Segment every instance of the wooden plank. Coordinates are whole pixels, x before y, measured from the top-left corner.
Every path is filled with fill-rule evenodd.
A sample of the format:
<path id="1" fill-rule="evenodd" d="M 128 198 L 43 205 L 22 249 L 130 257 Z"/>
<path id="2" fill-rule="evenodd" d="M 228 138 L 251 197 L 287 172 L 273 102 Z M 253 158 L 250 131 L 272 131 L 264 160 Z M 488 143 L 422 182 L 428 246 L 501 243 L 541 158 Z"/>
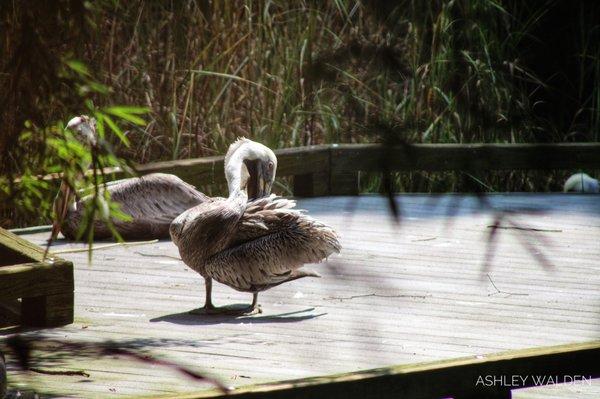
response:
<path id="1" fill-rule="evenodd" d="M 69 262 L 56 257 L 51 254 L 43 261 L 44 250 L 19 236 L 0 228 L 0 300 L 14 300 L 22 297 L 21 316 L 22 325 L 44 327 L 67 325 L 73 321 L 74 305 L 74 291 L 73 264 Z"/>
<path id="2" fill-rule="evenodd" d="M 310 146 L 281 149 L 274 151 L 278 159 L 278 163 L 277 174 L 281 176 L 291 176 L 322 172 L 323 171 L 328 171 L 329 167 L 329 145 L 316 145 Z"/>
<path id="3" fill-rule="evenodd" d="M 142 175 L 153 173 L 170 173 L 178 176 L 191 184 L 200 185 L 226 182 L 223 167 L 224 156 L 209 157 L 172 161 L 151 163 L 137 166 L 136 170 Z M 329 145 L 319 145 L 311 146 L 281 149 L 274 151 L 278 159 L 277 176 L 284 176 L 303 175 L 318 172 L 327 171 L 329 167 Z M 125 177 L 120 170 L 114 177 L 120 178 Z"/>
<path id="4" fill-rule="evenodd" d="M 600 169 L 600 143 L 563 143 L 559 144 L 417 144 L 405 147 L 383 148 L 376 144 L 340 144 L 331 148 L 332 164 L 332 173 L 339 173 L 351 171 L 382 171 L 387 161 L 387 166 L 390 171 L 411 170 L 438 171 L 461 170 L 503 170 L 526 169 Z"/>
<path id="5" fill-rule="evenodd" d="M 244 399 L 262 398 L 269 399 L 300 399 L 310 397 L 345 398 L 367 398 L 398 397 L 421 398 L 425 399 L 451 397 L 458 398 L 469 397 L 510 398 L 509 390 L 537 386 L 535 377 L 541 376 L 554 378 L 555 383 L 573 382 L 573 376 L 587 379 L 600 378 L 600 341 L 521 350 L 484 356 L 470 357 L 411 365 L 403 365 L 329 376 L 323 376 L 244 387 L 226 394 L 215 391 L 176 396 L 177 398 L 190 399 L 221 398 L 230 397 Z M 501 381 L 493 385 L 488 377 L 496 378 Z"/>
<path id="6" fill-rule="evenodd" d="M 18 235 L 33 234 L 41 232 L 51 232 L 52 229 L 52 225 L 42 225 L 38 226 L 34 226 L 21 228 L 18 228 L 7 230 L 14 234 Z"/>
<path id="7" fill-rule="evenodd" d="M 0 255 L 2 256 L 0 266 L 0 298 L 13 299 L 11 298 L 34 297 L 53 294 L 73 293 L 73 267 L 72 263 L 59 258 L 51 254 L 43 261 L 44 252 L 42 248 L 15 234 L 0 228 Z"/>
<path id="8" fill-rule="evenodd" d="M 74 288 L 73 275 L 73 266 L 71 262 L 61 260 L 52 264 L 48 263 L 33 263 L 11 266 L 6 266 L 0 267 L 0 299 L 5 299 L 31 297 L 35 297 L 66 293 L 72 293 Z"/>
<path id="9" fill-rule="evenodd" d="M 0 265 L 10 265 L 20 263 L 28 263 L 34 261 L 42 261 L 44 250 L 37 246 L 13 233 L 1 228 L 0 229 Z"/>
<path id="10" fill-rule="evenodd" d="M 323 264 L 306 266 L 322 274 L 322 279 L 302 279 L 259 294 L 264 314 L 246 318 L 215 317 L 207 318 L 186 314 L 203 303 L 203 279 L 177 259 L 178 250 L 169 240 L 137 247 L 113 247 L 93 252 L 93 263 L 88 265 L 86 252 L 62 254 L 74 263 L 77 283 L 76 319 L 74 325 L 40 332 L 26 332 L 29 337 L 89 343 L 91 347 L 107 340 L 220 378 L 228 385 L 240 386 L 325 376 L 336 376 L 366 369 L 388 369 L 391 364 L 403 366 L 460 359 L 486 359 L 494 353 L 600 339 L 600 276 L 597 272 L 600 249 L 596 240 L 600 214 L 596 196 L 560 194 L 488 195 L 493 208 L 481 208 L 475 198 L 458 195 L 398 195 L 403 217 L 399 226 L 390 221 L 387 200 L 379 196 L 331 197 L 298 200 L 298 207 L 307 210 L 309 215 L 335 228 L 340 234 L 343 252 Z M 90 378 L 38 375 L 28 377 L 9 364 L 12 384 L 32 381 L 50 396 L 111 397 L 122 395 L 159 395 L 171 392 L 172 397 L 208 388 L 161 367 L 110 358 L 98 359 L 88 353 L 56 353 L 51 344 L 49 349 L 35 352 L 41 368 L 52 370 L 85 370 Z M 516 209 L 524 206 L 544 208 L 545 213 L 508 216 L 523 225 L 558 231 L 536 233 L 513 230 L 499 230 L 497 253 L 489 271 L 481 271 L 493 209 Z M 537 397 L 597 399 L 600 395 L 600 385 L 596 379 L 591 386 L 572 387 L 563 386 L 535 388 Z M 248 303 L 249 296 L 216 283 L 213 293 L 215 304 Z M 526 240 L 555 263 L 553 270 L 545 270 L 522 244 Z M 54 249 L 82 248 L 86 246 L 58 240 Z M 27 238 L 42 245 L 48 233 L 29 234 Z M 533 398 L 525 390 L 518 393 L 519 398 Z M 486 275 L 492 277 L 496 290 Z"/>

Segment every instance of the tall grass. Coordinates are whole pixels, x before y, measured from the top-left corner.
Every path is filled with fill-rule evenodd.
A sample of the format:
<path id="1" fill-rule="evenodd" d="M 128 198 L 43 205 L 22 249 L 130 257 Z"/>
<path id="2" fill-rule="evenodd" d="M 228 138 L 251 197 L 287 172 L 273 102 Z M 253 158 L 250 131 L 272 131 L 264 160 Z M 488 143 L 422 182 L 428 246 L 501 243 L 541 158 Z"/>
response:
<path id="1" fill-rule="evenodd" d="M 151 108 L 150 122 L 145 130 L 131 131 L 131 141 L 138 144 L 131 153 L 142 162 L 156 159 L 181 158 L 219 153 L 237 136 L 255 137 L 274 147 L 308 144 L 318 141 L 334 140 L 330 113 L 320 99 L 319 91 L 308 93 L 303 83 L 302 66 L 312 57 L 316 44 L 313 39 L 319 38 L 318 45 L 331 46 L 335 45 L 335 35 L 329 32 L 329 22 L 338 18 L 336 9 L 319 10 L 306 4 L 291 8 L 289 4 L 246 2 L 189 2 L 138 4 L 117 3 L 113 10 L 103 5 L 97 15 L 106 25 L 98 31 L 107 34 L 104 51 L 96 53 L 94 62 L 109 74 L 107 78 L 121 102 L 143 104 Z M 123 36 L 131 39 L 123 42 Z"/>
<path id="2" fill-rule="evenodd" d="M 276 147 L 339 141 L 363 141 L 374 139 L 361 132 L 367 116 L 394 120 L 410 126 L 413 140 L 428 142 L 523 141 L 531 138 L 528 133 L 536 124 L 530 119 L 527 93 L 519 84 L 528 76 L 516 59 L 514 25 L 508 12 L 493 1 L 402 2 L 384 22 L 370 7 L 355 1 L 315 2 L 248 1 L 239 2 L 225 1 L 203 2 L 103 2 L 94 5 L 93 17 L 99 27 L 86 53 L 86 61 L 92 64 L 105 84 L 113 88 L 113 100 L 118 103 L 145 105 L 152 110 L 147 128 L 130 130 L 131 155 L 141 162 L 159 159 L 173 159 L 221 153 L 236 136 L 250 136 Z M 392 48 L 404 69 L 398 74 L 379 66 L 378 60 L 346 56 L 328 60 L 326 67 L 334 78 L 312 80 L 305 70 L 310 63 L 349 44 Z M 365 112 L 356 113 L 352 103 L 358 103 Z M 396 22 L 388 32 L 391 18 Z"/>
<path id="3" fill-rule="evenodd" d="M 341 141 L 366 141 L 375 139 L 364 132 L 367 118 L 385 119 L 407 126 L 411 140 L 422 142 L 520 142 L 533 140 L 535 129 L 548 129 L 548 122 L 535 113 L 530 98 L 531 90 L 544 90 L 544 85 L 522 61 L 521 44 L 546 11 L 545 7 L 532 10 L 516 2 L 478 1 L 401 1 L 385 17 L 377 14 L 378 2 L 341 1 L 317 2 L 245 1 L 124 2 L 114 1 L 96 3 L 91 14 L 98 27 L 86 53 L 86 60 L 94 65 L 104 83 L 114 88 L 113 97 L 119 103 L 147 105 L 152 111 L 147 129 L 130 131 L 132 143 L 131 155 L 141 162 L 159 159 L 173 159 L 221 153 L 233 138 L 240 135 L 255 137 L 274 147 Z M 327 57 L 350 45 L 390 49 L 401 68 L 395 71 L 382 67 L 379 58 L 363 53 L 339 52 L 339 58 Z M 582 59 L 596 59 L 581 66 L 598 68 L 597 49 L 587 31 L 581 31 Z M 598 131 L 598 78 L 590 79 L 596 86 L 585 107 L 595 111 L 589 131 Z M 311 76 L 307 71 L 312 62 L 326 59 L 326 78 Z M 553 140 L 563 141 L 564 137 L 556 126 Z"/>

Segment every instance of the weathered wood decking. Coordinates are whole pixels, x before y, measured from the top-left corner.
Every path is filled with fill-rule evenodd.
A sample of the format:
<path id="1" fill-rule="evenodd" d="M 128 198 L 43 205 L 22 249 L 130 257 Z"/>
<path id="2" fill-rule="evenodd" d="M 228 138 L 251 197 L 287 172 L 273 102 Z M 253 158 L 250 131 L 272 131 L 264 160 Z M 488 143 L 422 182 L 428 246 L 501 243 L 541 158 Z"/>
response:
<path id="1" fill-rule="evenodd" d="M 196 370 L 207 371 L 234 386 L 360 370 L 376 367 L 432 361 L 534 347 L 600 340 L 600 197 L 588 195 L 522 195 L 490 195 L 491 204 L 508 209 L 541 207 L 546 213 L 509 216 L 517 225 L 545 231 L 502 229 L 497 232 L 498 245 L 489 269 L 483 270 L 487 239 L 494 215 L 471 197 L 412 195 L 399 196 L 403 216 L 398 226 L 391 221 L 386 200 L 375 196 L 300 199 L 299 206 L 339 230 L 344 248 L 341 255 L 333 257 L 325 264 L 309 266 L 321 272 L 323 279 L 305 279 L 278 287 L 259 296 L 264 314 L 248 318 L 200 317 L 186 314 L 203 303 L 203 280 L 176 258 L 177 248 L 169 241 L 127 248 L 115 247 L 94 252 L 92 265 L 88 265 L 86 253 L 62 253 L 75 264 L 75 324 L 62 328 L 26 332 L 27 336 L 94 342 L 109 340 L 169 359 Z M 112 395 L 155 395 L 203 390 L 207 387 L 161 367 L 108 358 L 96 359 L 91 352 L 65 353 L 50 350 L 39 353 L 42 368 L 53 370 L 84 370 L 90 377 L 24 374 L 11 368 L 8 379 L 13 386 L 26 383 L 43 392 L 80 397 L 108 397 Z M 600 398 L 600 382 L 535 388 L 514 392 L 516 398 L 579 397 Z M 247 302 L 251 297 L 217 284 L 213 294 L 216 304 Z M 48 233 L 24 236 L 41 244 Z M 53 248 L 60 250 L 80 246 L 63 242 Z M 540 253 L 553 265 L 539 264 Z"/>

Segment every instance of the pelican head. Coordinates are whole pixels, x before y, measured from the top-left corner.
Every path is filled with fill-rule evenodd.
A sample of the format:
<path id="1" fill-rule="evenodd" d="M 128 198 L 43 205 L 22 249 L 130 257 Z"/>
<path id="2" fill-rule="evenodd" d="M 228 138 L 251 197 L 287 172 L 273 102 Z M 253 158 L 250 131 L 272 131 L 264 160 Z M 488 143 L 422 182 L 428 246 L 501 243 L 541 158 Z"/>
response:
<path id="1" fill-rule="evenodd" d="M 229 185 L 230 193 L 237 188 L 246 189 L 250 200 L 266 196 L 271 193 L 272 186 L 275 179 L 277 166 L 277 159 L 272 150 L 261 144 L 245 138 L 241 138 L 229 146 L 225 159 L 225 174 Z"/>
<path id="2" fill-rule="evenodd" d="M 75 133 L 76 133 L 80 136 L 78 138 L 82 140 L 87 144 L 92 146 L 96 146 L 97 142 L 96 129 L 96 120 L 86 115 L 81 115 L 71 119 L 68 123 L 66 127 Z"/>

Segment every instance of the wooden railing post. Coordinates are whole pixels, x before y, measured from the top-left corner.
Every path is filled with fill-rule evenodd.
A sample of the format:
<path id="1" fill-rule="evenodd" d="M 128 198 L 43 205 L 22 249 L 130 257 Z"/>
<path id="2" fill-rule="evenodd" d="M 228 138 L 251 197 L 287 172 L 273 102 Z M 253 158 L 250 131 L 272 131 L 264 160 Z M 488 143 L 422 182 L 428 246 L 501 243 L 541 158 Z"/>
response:
<path id="1" fill-rule="evenodd" d="M 295 197 L 308 197 L 325 196 L 329 195 L 329 184 L 330 174 L 328 169 L 322 171 L 299 175 L 294 175 L 293 186 L 293 192 Z"/>
<path id="2" fill-rule="evenodd" d="M 279 159 L 279 164 L 277 174 L 283 176 L 293 176 L 293 194 L 297 197 L 305 197 L 324 196 L 329 195 L 330 163 L 330 153 L 328 144 L 316 146 L 285 149 L 274 151 Z"/>
<path id="3" fill-rule="evenodd" d="M 357 165 L 347 161 L 349 160 L 344 156 L 345 152 L 340 149 L 335 143 L 330 149 L 330 195 L 358 195 L 359 191 L 359 169 L 356 168 Z"/>

